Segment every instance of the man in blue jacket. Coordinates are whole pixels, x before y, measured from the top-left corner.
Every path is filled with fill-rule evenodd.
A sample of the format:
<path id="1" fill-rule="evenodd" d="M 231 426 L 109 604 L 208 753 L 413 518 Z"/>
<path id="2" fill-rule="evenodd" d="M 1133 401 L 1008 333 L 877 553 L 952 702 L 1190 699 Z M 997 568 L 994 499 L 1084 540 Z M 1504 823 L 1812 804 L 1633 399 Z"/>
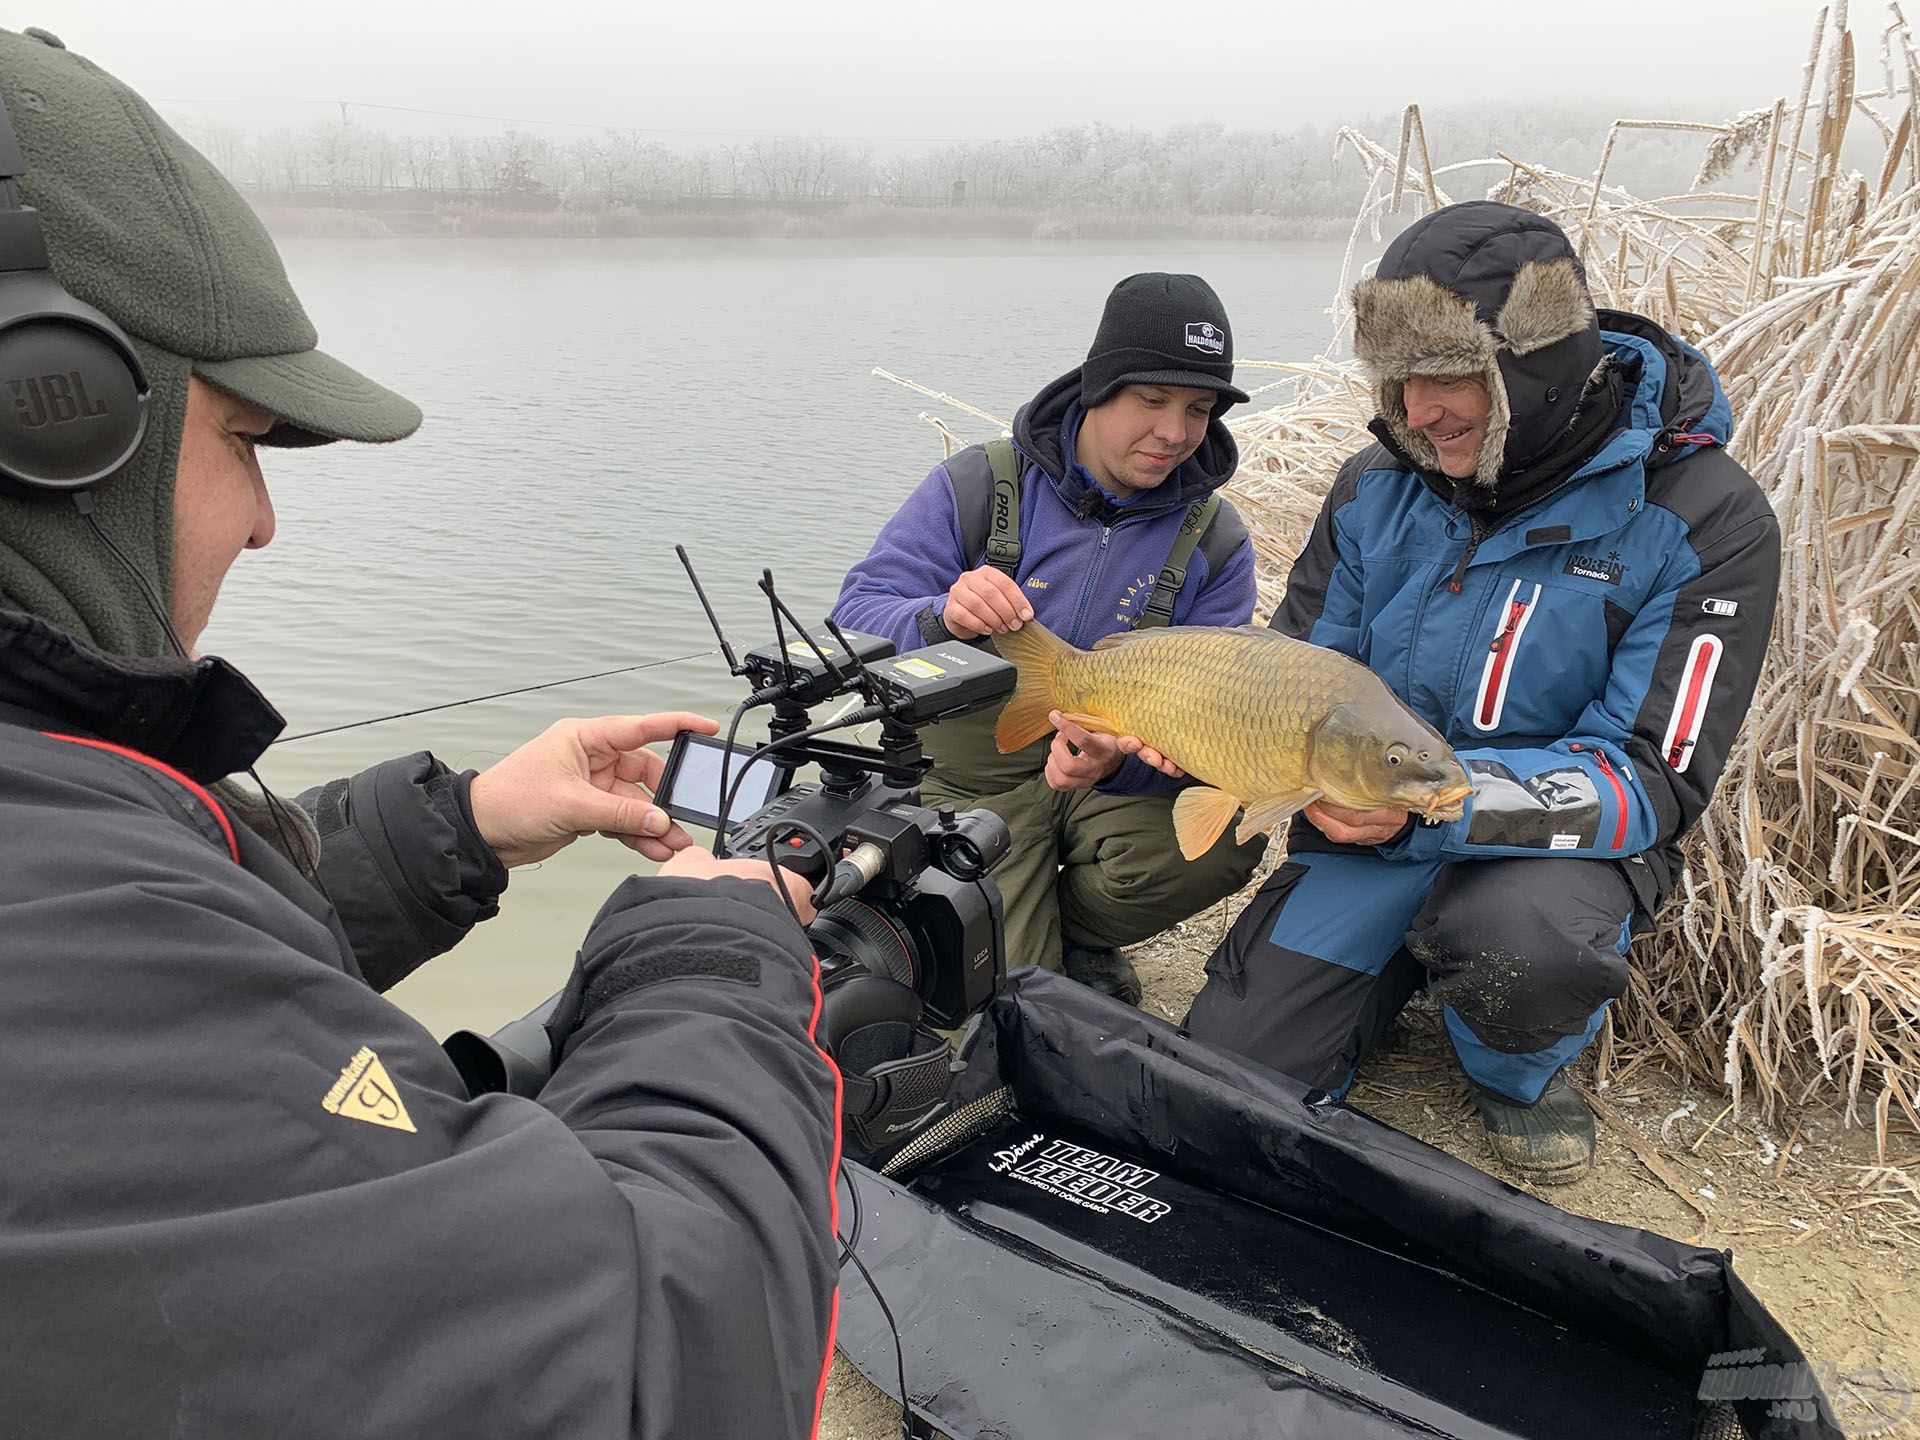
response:
<path id="1" fill-rule="evenodd" d="M 847 576 L 833 615 L 847 627 L 891 638 L 902 650 L 955 638 L 985 642 L 1034 619 L 1083 650 L 1117 631 L 1160 624 L 1237 625 L 1250 621 L 1255 595 L 1253 553 L 1240 518 L 1217 493 L 1237 466 L 1237 448 L 1220 415 L 1247 395 L 1232 384 L 1232 337 L 1220 299 L 1198 276 L 1151 273 L 1132 276 L 1113 288 L 1085 363 L 1047 386 L 1015 415 L 1012 439 L 964 449 L 933 470 L 882 529 L 869 554 Z M 1056 714 L 1057 734 L 1011 756 L 998 754 L 989 713 L 930 727 L 923 741 L 936 766 L 923 789 L 927 802 L 989 807 L 1008 821 L 1014 846 L 994 875 L 1005 898 L 1008 964 L 1043 964 L 1137 1005 L 1141 984 L 1119 947 L 1146 939 L 1236 890 L 1250 877 L 1264 847 L 1224 839 L 1198 860 L 1185 862 L 1174 841 L 1170 813 L 1180 769 L 1135 739 L 1094 735 Z"/>
<path id="2" fill-rule="evenodd" d="M 1707 804 L 1757 683 L 1777 594 L 1780 529 L 1762 491 L 1723 448 L 1733 424 L 1728 402 L 1704 356 L 1641 316 L 1594 309 L 1574 250 L 1550 220 L 1511 206 L 1476 201 L 1444 208 L 1408 228 L 1355 291 L 1356 353 L 1376 385 L 1378 443 L 1344 464 L 1293 571 L 1272 627 L 1359 658 L 1453 743 L 1476 786 L 1460 820 L 1419 826 L 1405 812 L 1310 805 L 1292 827 L 1287 857 L 1214 954 L 1187 1023 L 1191 1031 L 1337 1094 L 1423 977 L 1444 1003 L 1444 1022 L 1498 1157 L 1536 1184 L 1577 1180 L 1593 1160 L 1593 1116 L 1564 1074 L 1627 985 L 1626 947 L 1679 877 L 1678 840 Z"/>
<path id="3" fill-rule="evenodd" d="M 401 440 L 421 422 L 415 406 L 324 354 L 261 224 L 231 186 L 127 88 L 38 31 L 0 34 L 0 315 L 0 887 L 0 1434 L 29 1436 L 802 1436 L 816 1425 L 834 1314 L 833 1191 L 836 1080 L 811 1031 L 819 994 L 807 937 L 759 865 L 704 856 L 647 799 L 662 760 L 645 747 L 700 718 L 670 715 L 564 721 L 477 777 L 419 752 L 282 802 L 238 782 L 283 724 L 238 670 L 194 650 L 229 566 L 276 530 L 260 456 L 274 445 Z M 496 913 L 509 872 L 598 829 L 665 863 L 620 885 L 584 932 L 566 999 L 549 1025 L 555 1068 L 537 1098 L 473 1096 L 433 1036 L 379 994 Z M 119 464 L 105 481 L 84 462 L 102 431 L 117 433 Z"/>

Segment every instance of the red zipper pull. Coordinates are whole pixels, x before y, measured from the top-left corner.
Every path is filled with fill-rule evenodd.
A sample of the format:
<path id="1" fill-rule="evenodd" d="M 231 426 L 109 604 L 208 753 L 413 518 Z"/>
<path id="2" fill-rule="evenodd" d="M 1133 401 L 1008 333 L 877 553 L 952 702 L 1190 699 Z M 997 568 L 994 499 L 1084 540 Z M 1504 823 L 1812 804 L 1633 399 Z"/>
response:
<path id="1" fill-rule="evenodd" d="M 1497 655 L 1501 653 L 1520 620 L 1525 614 L 1528 607 L 1526 603 L 1515 600 L 1511 604 L 1503 626 L 1490 645 L 1490 652 Z"/>

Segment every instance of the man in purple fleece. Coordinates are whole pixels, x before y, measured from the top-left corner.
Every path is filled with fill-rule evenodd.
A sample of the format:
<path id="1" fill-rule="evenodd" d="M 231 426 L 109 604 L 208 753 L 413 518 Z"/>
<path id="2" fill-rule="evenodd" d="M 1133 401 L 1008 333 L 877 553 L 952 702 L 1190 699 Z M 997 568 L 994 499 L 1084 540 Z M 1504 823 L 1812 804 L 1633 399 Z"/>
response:
<path id="1" fill-rule="evenodd" d="M 913 492 L 845 580 L 833 617 L 847 627 L 890 638 L 903 650 L 954 638 L 982 643 L 1034 619 L 1081 649 L 1117 631 L 1159 624 L 1234 626 L 1250 622 L 1255 597 L 1254 558 L 1242 521 L 1218 492 L 1237 467 L 1237 447 L 1219 417 L 1247 395 L 1233 385 L 1231 331 L 1217 294 L 1198 276 L 1153 273 L 1131 276 L 1113 288 L 1085 363 L 1047 386 L 1016 414 L 1011 440 L 963 449 L 936 468 Z M 1055 714 L 1058 733 L 1010 756 L 997 753 L 991 711 L 931 726 L 922 739 L 936 766 L 922 789 L 927 803 L 991 808 L 1009 823 L 1014 846 L 994 875 L 1005 897 L 1008 965 L 1041 964 L 1137 1005 L 1141 983 L 1119 947 L 1145 940 L 1240 888 L 1259 862 L 1264 839 L 1240 847 L 1225 837 L 1196 862 L 1184 861 L 1174 841 L 1170 811 L 1180 769 L 1135 739 L 1094 735 Z"/>

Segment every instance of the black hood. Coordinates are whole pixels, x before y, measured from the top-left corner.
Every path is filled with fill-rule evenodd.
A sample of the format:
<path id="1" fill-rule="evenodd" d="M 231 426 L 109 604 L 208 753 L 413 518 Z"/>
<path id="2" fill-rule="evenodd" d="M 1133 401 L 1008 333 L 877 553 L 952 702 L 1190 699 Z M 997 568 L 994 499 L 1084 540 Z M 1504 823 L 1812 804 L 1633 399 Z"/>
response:
<path id="1" fill-rule="evenodd" d="M 1490 202 L 1470 202 L 1443 208 L 1415 223 L 1389 246 L 1375 273 L 1354 288 L 1356 354 L 1376 385 L 1380 432 L 1425 475 L 1440 475 L 1439 459 L 1430 442 L 1407 424 L 1404 383 L 1414 375 L 1475 375 L 1485 380 L 1490 402 L 1487 430 L 1473 477 L 1462 481 L 1444 480 L 1445 494 L 1467 508 L 1508 511 L 1537 498 L 1602 445 L 1615 428 L 1621 398 L 1619 379 L 1605 359 L 1583 269 L 1564 233 L 1549 220 L 1524 209 Z"/>
<path id="2" fill-rule="evenodd" d="M 194 781 L 209 784 L 250 767 L 285 726 L 280 715 L 239 671 L 217 656 L 186 660 L 110 655 L 88 646 L 53 624 L 17 611 L 0 609 L 0 715 L 40 728 L 73 731 L 133 749 L 176 768 Z"/>
<path id="3" fill-rule="evenodd" d="M 1628 335 L 1648 343 L 1662 356 L 1664 367 L 1659 399 L 1660 430 L 1645 464 L 1651 469 L 1677 461 L 1690 453 L 1690 446 L 1672 443 L 1676 435 L 1705 428 L 1714 433 L 1714 443 L 1725 444 L 1730 435 L 1718 432 L 1708 418 L 1726 412 L 1726 400 L 1712 366 L 1701 353 L 1681 343 L 1655 321 L 1632 312 L 1603 309 L 1597 312 L 1600 328 L 1606 332 Z M 1631 396 L 1641 376 L 1630 371 L 1622 374 L 1622 394 Z"/>
<path id="4" fill-rule="evenodd" d="M 1103 491 L 1068 473 L 1061 443 L 1061 429 L 1068 411 L 1082 399 L 1082 371 L 1078 367 L 1046 386 L 1016 413 L 1012 433 L 1017 448 L 1046 473 L 1063 499 L 1087 518 L 1117 510 Z M 1126 508 L 1133 513 L 1190 504 L 1229 482 L 1238 465 L 1237 443 L 1220 419 L 1211 419 L 1199 448 L 1150 494 Z"/>

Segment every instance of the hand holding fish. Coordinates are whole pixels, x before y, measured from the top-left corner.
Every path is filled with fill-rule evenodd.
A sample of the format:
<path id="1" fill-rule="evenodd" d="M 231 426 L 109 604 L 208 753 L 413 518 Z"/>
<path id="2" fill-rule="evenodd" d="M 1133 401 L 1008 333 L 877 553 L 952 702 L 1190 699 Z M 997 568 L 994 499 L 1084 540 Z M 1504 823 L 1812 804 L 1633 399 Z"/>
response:
<path id="1" fill-rule="evenodd" d="M 1328 838 L 1337 843 L 1359 845 L 1379 845 L 1394 839 L 1407 824 L 1410 811 L 1394 807 L 1355 809 L 1322 800 L 1307 805 L 1301 813 Z"/>
<path id="2" fill-rule="evenodd" d="M 1132 747 L 1164 771 L 1169 750 L 1200 783 L 1181 791 L 1173 804 L 1174 838 L 1189 861 L 1205 853 L 1231 825 L 1240 845 L 1319 801 L 1330 802 L 1315 824 L 1345 827 L 1364 844 L 1391 839 L 1414 811 L 1432 820 L 1457 820 L 1472 789 L 1467 773 L 1443 737 L 1402 702 L 1379 676 L 1348 656 L 1259 627 L 1181 627 L 1119 632 L 1080 652 L 1034 621 L 996 639 L 996 648 L 1019 670 L 1016 686 L 995 727 L 1000 752 L 1012 753 L 1056 730 L 1055 757 L 1078 737 L 1112 736 L 1106 747 L 1082 756 L 1086 771 L 1103 770 Z"/>
<path id="3" fill-rule="evenodd" d="M 999 635 L 1013 631 L 1034 618 L 1034 611 L 1014 580 L 990 564 L 961 574 L 949 590 L 942 618 L 949 632 L 959 639 L 966 640 L 989 634 Z"/>
<path id="4" fill-rule="evenodd" d="M 1176 779 L 1186 774 L 1179 766 L 1135 736 L 1113 736 L 1088 730 L 1056 710 L 1048 715 L 1056 731 L 1044 775 L 1050 787 L 1060 792 L 1089 788 L 1111 778 L 1127 757 L 1137 755 L 1143 762 Z"/>

